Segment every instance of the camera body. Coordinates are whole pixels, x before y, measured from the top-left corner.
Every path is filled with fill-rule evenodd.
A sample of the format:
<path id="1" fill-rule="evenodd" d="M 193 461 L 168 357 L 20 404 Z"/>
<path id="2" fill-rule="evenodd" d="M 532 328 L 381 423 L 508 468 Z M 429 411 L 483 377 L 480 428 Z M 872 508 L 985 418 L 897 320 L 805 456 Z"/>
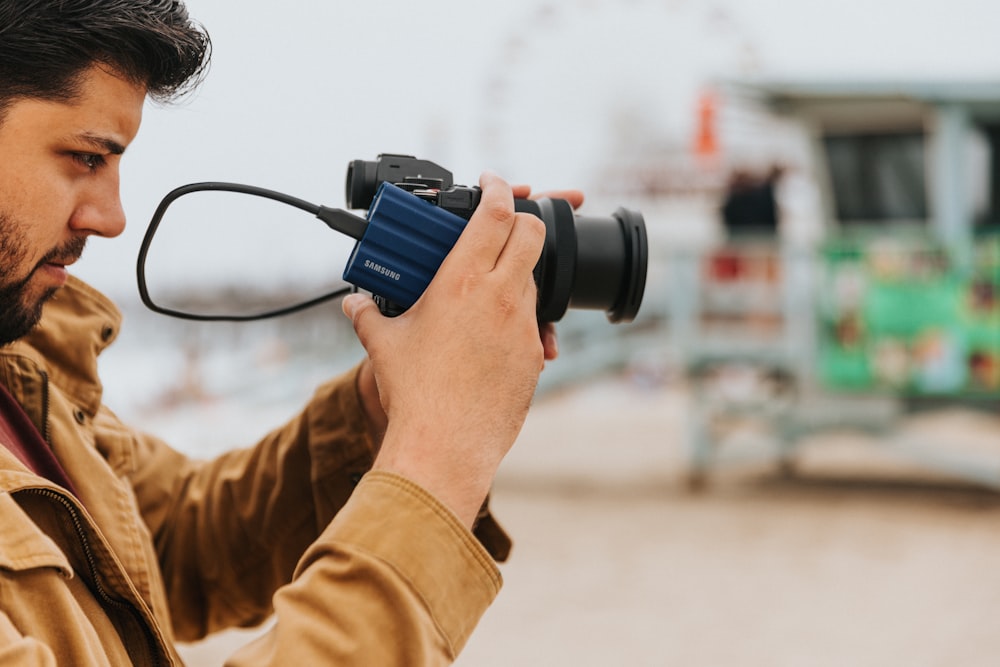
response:
<path id="1" fill-rule="evenodd" d="M 372 293 L 384 314 L 395 315 L 403 312 L 419 299 L 480 202 L 481 189 L 454 184 L 451 172 L 433 163 L 413 156 L 384 153 L 374 161 L 355 160 L 347 167 L 346 198 L 348 208 L 368 208 L 366 231 L 356 245 L 342 275 L 345 280 Z M 562 199 L 515 200 L 515 209 L 537 215 L 546 225 L 546 239 L 534 276 L 539 292 L 538 321 L 558 321 L 570 307 L 606 310 L 610 322 L 631 321 L 639 309 L 645 285 L 648 247 L 644 221 L 640 213 L 620 208 L 610 218 L 575 217 L 571 204 Z"/>
<path id="2" fill-rule="evenodd" d="M 348 208 L 357 209 L 370 207 L 376 196 L 379 186 L 387 181 L 421 199 L 468 220 L 478 205 L 481 193 L 480 188 L 454 184 L 451 172 L 430 161 L 407 155 L 382 153 L 376 161 L 355 160 L 348 165 L 345 197 Z"/>

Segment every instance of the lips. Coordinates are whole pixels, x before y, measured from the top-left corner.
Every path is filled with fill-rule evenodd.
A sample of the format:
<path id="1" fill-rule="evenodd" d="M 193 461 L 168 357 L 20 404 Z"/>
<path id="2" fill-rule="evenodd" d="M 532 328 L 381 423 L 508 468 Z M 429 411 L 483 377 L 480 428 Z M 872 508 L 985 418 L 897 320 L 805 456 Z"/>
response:
<path id="1" fill-rule="evenodd" d="M 68 271 L 64 266 L 52 263 L 46 263 L 39 267 L 34 275 L 39 276 L 44 283 L 48 283 L 50 287 L 60 287 L 65 284 L 68 278 Z"/>
<path id="2" fill-rule="evenodd" d="M 81 257 L 86 241 L 86 236 L 79 236 L 54 249 L 44 256 L 39 263 L 39 267 L 47 265 L 57 268 L 62 269 L 75 263 Z"/>
<path id="3" fill-rule="evenodd" d="M 46 281 L 60 288 L 68 278 L 67 267 L 75 263 L 81 255 L 86 237 L 78 237 L 55 249 L 42 258 L 36 267 L 35 273 L 46 276 Z"/>
<path id="4" fill-rule="evenodd" d="M 69 258 L 55 258 L 48 260 L 42 260 L 37 268 L 64 280 L 67 273 L 67 267 L 75 262 L 79 258 L 71 257 Z"/>

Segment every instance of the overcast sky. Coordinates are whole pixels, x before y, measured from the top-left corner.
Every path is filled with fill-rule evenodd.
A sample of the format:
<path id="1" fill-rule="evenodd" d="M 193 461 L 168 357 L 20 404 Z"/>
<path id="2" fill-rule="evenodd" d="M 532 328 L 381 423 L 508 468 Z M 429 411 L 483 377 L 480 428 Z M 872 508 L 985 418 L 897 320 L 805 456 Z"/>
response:
<path id="1" fill-rule="evenodd" d="M 270 0 L 188 0 L 189 10 L 214 36 L 213 68 L 203 88 L 183 104 L 165 109 L 147 107 L 142 131 L 124 159 L 123 198 L 130 227 L 119 241 L 94 240 L 75 272 L 120 298 L 134 295 L 134 260 L 141 235 L 158 200 L 174 186 L 202 180 L 238 181 L 269 187 L 330 206 L 342 206 L 346 163 L 385 151 L 417 153 L 455 171 L 457 183 L 474 183 L 483 168 L 492 168 L 512 180 L 546 188 L 583 185 L 606 144 L 613 117 L 631 113 L 645 130 L 665 136 L 684 133 L 694 117 L 694 97 L 706 78 L 753 76 L 835 79 L 1000 79 L 1000 3 L 992 0 L 593 0 L 475 2 L 448 0 L 356 2 L 274 2 Z M 231 246 L 241 243 L 235 220 Z"/>

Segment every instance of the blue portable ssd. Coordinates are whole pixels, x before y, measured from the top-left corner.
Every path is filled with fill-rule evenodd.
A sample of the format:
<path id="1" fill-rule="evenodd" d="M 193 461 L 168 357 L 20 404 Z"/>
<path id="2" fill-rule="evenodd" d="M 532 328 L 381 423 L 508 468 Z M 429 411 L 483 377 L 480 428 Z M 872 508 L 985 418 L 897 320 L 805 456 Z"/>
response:
<path id="1" fill-rule="evenodd" d="M 467 222 L 461 217 L 422 199 L 388 182 L 382 182 L 367 213 L 368 225 L 361 240 L 357 242 L 343 273 L 344 280 L 405 309 L 413 305 L 428 286 L 440 265 L 459 237 Z"/>

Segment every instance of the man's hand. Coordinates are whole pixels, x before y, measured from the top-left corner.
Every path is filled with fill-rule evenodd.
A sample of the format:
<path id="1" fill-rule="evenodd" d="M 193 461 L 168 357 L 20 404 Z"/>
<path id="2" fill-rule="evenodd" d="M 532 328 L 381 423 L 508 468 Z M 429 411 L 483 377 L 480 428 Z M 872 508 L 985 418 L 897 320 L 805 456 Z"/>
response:
<path id="1" fill-rule="evenodd" d="M 384 318 L 371 298 L 357 294 L 344 298 L 343 307 L 370 359 L 380 401 L 389 422 L 374 468 L 398 473 L 418 483 L 452 509 L 466 525 L 471 526 L 502 459 L 516 439 L 528 411 L 545 357 L 556 354 L 551 326 L 540 338 L 536 315 L 536 289 L 531 271 L 539 258 L 545 234 L 543 223 L 530 214 L 514 213 L 512 188 L 497 176 L 485 173 L 480 181 L 483 192 L 479 206 L 424 294 L 411 308 L 396 318 Z"/>
<path id="2" fill-rule="evenodd" d="M 370 360 L 366 359 L 360 369 L 357 387 L 369 427 L 378 447 L 387 425 L 387 418 L 378 393 L 378 387 Z M 580 208 L 584 200 L 584 194 L 579 189 L 550 191 L 532 195 L 530 185 L 513 185 L 511 188 L 514 198 L 529 198 L 536 199 L 545 197 L 563 199 L 568 201 L 574 209 Z M 544 361 L 554 361 L 558 356 L 558 342 L 556 330 L 553 322 L 539 323 L 539 333 L 543 348 Z"/>

